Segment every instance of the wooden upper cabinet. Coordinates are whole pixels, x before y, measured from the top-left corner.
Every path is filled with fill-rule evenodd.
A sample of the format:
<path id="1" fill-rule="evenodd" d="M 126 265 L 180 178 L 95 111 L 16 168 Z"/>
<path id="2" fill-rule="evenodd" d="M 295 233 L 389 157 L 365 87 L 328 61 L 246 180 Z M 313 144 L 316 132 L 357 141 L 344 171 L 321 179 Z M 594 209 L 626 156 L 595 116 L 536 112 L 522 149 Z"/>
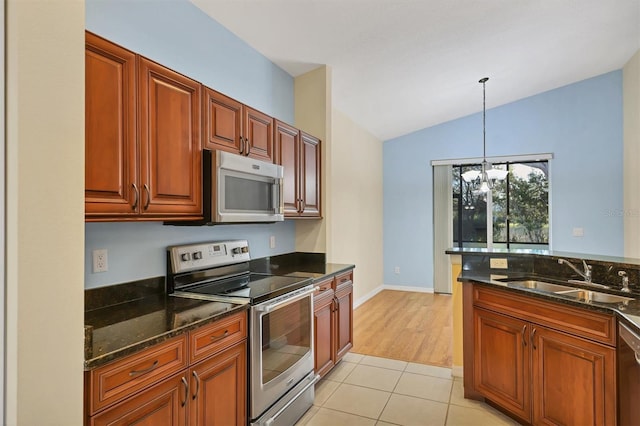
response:
<path id="1" fill-rule="evenodd" d="M 203 101 L 204 123 L 203 131 L 204 135 L 203 149 L 220 150 L 246 156 L 273 163 L 274 159 L 274 122 L 273 118 L 220 93 L 205 87 Z"/>
<path id="2" fill-rule="evenodd" d="M 86 32 L 85 67 L 85 220 L 90 221 L 146 220 L 187 220 L 202 217 L 202 177 L 200 132 L 201 128 L 201 84 L 155 63 L 91 33 Z"/>
<path id="3" fill-rule="evenodd" d="M 283 193 L 285 218 L 321 218 L 320 199 L 321 163 L 320 140 L 276 119 L 275 130 L 275 162 L 284 167 L 284 188 Z"/>
<path id="4" fill-rule="evenodd" d="M 139 80 L 139 116 L 141 163 L 141 175 L 140 202 L 143 214 L 158 215 L 202 215 L 202 178 L 200 129 L 201 117 L 201 85 L 197 82 L 144 58 L 141 58 Z"/>
<path id="5" fill-rule="evenodd" d="M 320 145 L 320 140 L 301 131 L 301 169 L 300 174 L 302 195 L 301 193 L 302 205 L 300 215 L 304 217 L 321 217 L 321 207 L 320 200 L 321 196 L 320 177 L 321 164 Z"/>
<path id="6" fill-rule="evenodd" d="M 244 155 L 272 163 L 274 162 L 273 145 L 274 119 L 268 115 L 244 105 L 244 124 L 245 128 L 244 137 Z"/>
<path id="7" fill-rule="evenodd" d="M 113 215 L 122 217 L 137 215 L 136 195 L 135 188 L 137 184 L 136 121 L 136 54 L 90 33 L 86 33 L 85 67 L 85 212 L 87 216 Z"/>
<path id="8" fill-rule="evenodd" d="M 203 106 L 204 123 L 203 148 L 213 150 L 221 150 L 234 153 L 241 153 L 242 146 L 242 104 L 235 100 L 211 89 L 204 87 Z"/>
<path id="9" fill-rule="evenodd" d="M 283 185 L 284 213 L 288 216 L 296 216 L 299 214 L 300 202 L 299 204 L 300 196 L 299 162 L 300 156 L 300 133 L 298 129 L 276 120 L 275 133 L 276 157 L 276 163 L 282 166 L 284 170 Z"/>

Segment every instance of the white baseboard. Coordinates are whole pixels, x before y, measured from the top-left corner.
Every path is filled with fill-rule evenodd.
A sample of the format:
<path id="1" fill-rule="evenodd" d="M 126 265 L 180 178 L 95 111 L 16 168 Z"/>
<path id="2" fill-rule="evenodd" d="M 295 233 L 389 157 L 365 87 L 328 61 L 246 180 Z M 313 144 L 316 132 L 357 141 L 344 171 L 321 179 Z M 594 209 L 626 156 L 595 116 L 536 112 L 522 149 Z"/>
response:
<path id="1" fill-rule="evenodd" d="M 377 287 L 368 293 L 354 301 L 354 309 L 358 307 L 379 293 L 384 290 L 389 290 L 404 291 L 413 292 L 430 293 L 434 293 L 434 289 L 432 288 L 415 287 L 409 286 L 385 285 L 382 285 Z"/>
<path id="2" fill-rule="evenodd" d="M 463 367 L 461 366 L 452 366 L 452 372 L 451 374 L 453 377 L 457 377 L 462 378 L 463 376 Z"/>

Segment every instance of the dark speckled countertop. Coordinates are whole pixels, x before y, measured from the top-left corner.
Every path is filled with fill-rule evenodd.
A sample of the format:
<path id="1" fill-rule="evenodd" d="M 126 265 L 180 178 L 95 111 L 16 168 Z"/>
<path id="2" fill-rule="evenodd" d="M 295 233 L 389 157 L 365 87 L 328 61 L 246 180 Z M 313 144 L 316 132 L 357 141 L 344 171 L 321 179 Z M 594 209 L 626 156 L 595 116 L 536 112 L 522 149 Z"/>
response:
<path id="1" fill-rule="evenodd" d="M 228 315 L 248 309 L 250 305 L 206 301 L 165 295 L 165 277 L 157 277 L 144 280 L 89 290 L 85 290 L 85 370 L 90 370 L 122 357 L 136 352 L 198 327 L 218 320 Z M 316 282 L 351 270 L 356 266 L 347 264 L 326 263 L 324 254 L 300 252 L 251 260 L 250 267 L 252 272 L 312 278 Z"/>
<path id="2" fill-rule="evenodd" d="M 636 259 L 541 250 L 523 250 L 449 249 L 446 254 L 462 254 L 462 272 L 457 281 L 472 282 L 501 288 L 507 290 L 565 304 L 614 314 L 633 329 L 640 334 L 640 260 Z M 533 279 L 581 289 L 617 295 L 634 299 L 625 303 L 601 303 L 593 301 L 587 302 L 565 295 L 514 286 L 507 281 Z M 559 258 L 565 258 L 581 270 L 583 258 L 592 268 L 593 282 L 609 286 L 609 289 L 592 288 L 575 283 L 571 284 L 568 280 L 582 280 L 568 266 L 557 263 Z M 621 279 L 617 274 L 622 269 L 628 274 L 630 293 L 621 292 Z M 506 258 L 509 265 L 507 269 L 491 268 L 490 258 Z"/>

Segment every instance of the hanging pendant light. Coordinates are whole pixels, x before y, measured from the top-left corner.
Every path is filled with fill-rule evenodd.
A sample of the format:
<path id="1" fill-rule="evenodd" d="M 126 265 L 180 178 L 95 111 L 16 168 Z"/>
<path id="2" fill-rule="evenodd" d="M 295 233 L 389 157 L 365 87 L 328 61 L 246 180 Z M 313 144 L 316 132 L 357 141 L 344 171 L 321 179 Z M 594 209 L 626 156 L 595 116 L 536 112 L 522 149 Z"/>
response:
<path id="1" fill-rule="evenodd" d="M 508 172 L 504 170 L 493 169 L 490 163 L 487 162 L 486 157 L 486 92 L 485 85 L 489 78 L 485 77 L 478 81 L 483 84 L 483 160 L 481 164 L 481 171 L 474 170 L 470 170 L 462 174 L 462 178 L 467 182 L 473 182 L 477 185 L 479 192 L 486 193 L 492 189 L 496 180 L 501 180 L 505 178 Z"/>

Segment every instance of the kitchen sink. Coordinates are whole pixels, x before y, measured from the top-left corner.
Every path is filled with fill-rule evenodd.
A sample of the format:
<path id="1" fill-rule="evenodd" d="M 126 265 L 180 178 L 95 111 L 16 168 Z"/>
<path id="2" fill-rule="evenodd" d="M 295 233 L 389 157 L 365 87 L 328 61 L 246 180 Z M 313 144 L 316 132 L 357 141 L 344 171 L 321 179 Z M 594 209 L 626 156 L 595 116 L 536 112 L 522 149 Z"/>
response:
<path id="1" fill-rule="evenodd" d="M 532 280 L 525 280 L 521 281 L 511 281 L 507 283 L 511 287 L 531 289 L 554 293 L 568 291 L 574 291 L 577 289 L 575 287 L 565 286 L 546 282 L 542 281 Z"/>
<path id="2" fill-rule="evenodd" d="M 570 292 L 563 292 L 562 294 L 569 297 L 578 299 L 582 301 L 589 302 L 608 303 L 612 304 L 627 303 L 635 299 L 632 298 L 610 294 L 597 292 L 588 290 L 575 290 Z"/>

